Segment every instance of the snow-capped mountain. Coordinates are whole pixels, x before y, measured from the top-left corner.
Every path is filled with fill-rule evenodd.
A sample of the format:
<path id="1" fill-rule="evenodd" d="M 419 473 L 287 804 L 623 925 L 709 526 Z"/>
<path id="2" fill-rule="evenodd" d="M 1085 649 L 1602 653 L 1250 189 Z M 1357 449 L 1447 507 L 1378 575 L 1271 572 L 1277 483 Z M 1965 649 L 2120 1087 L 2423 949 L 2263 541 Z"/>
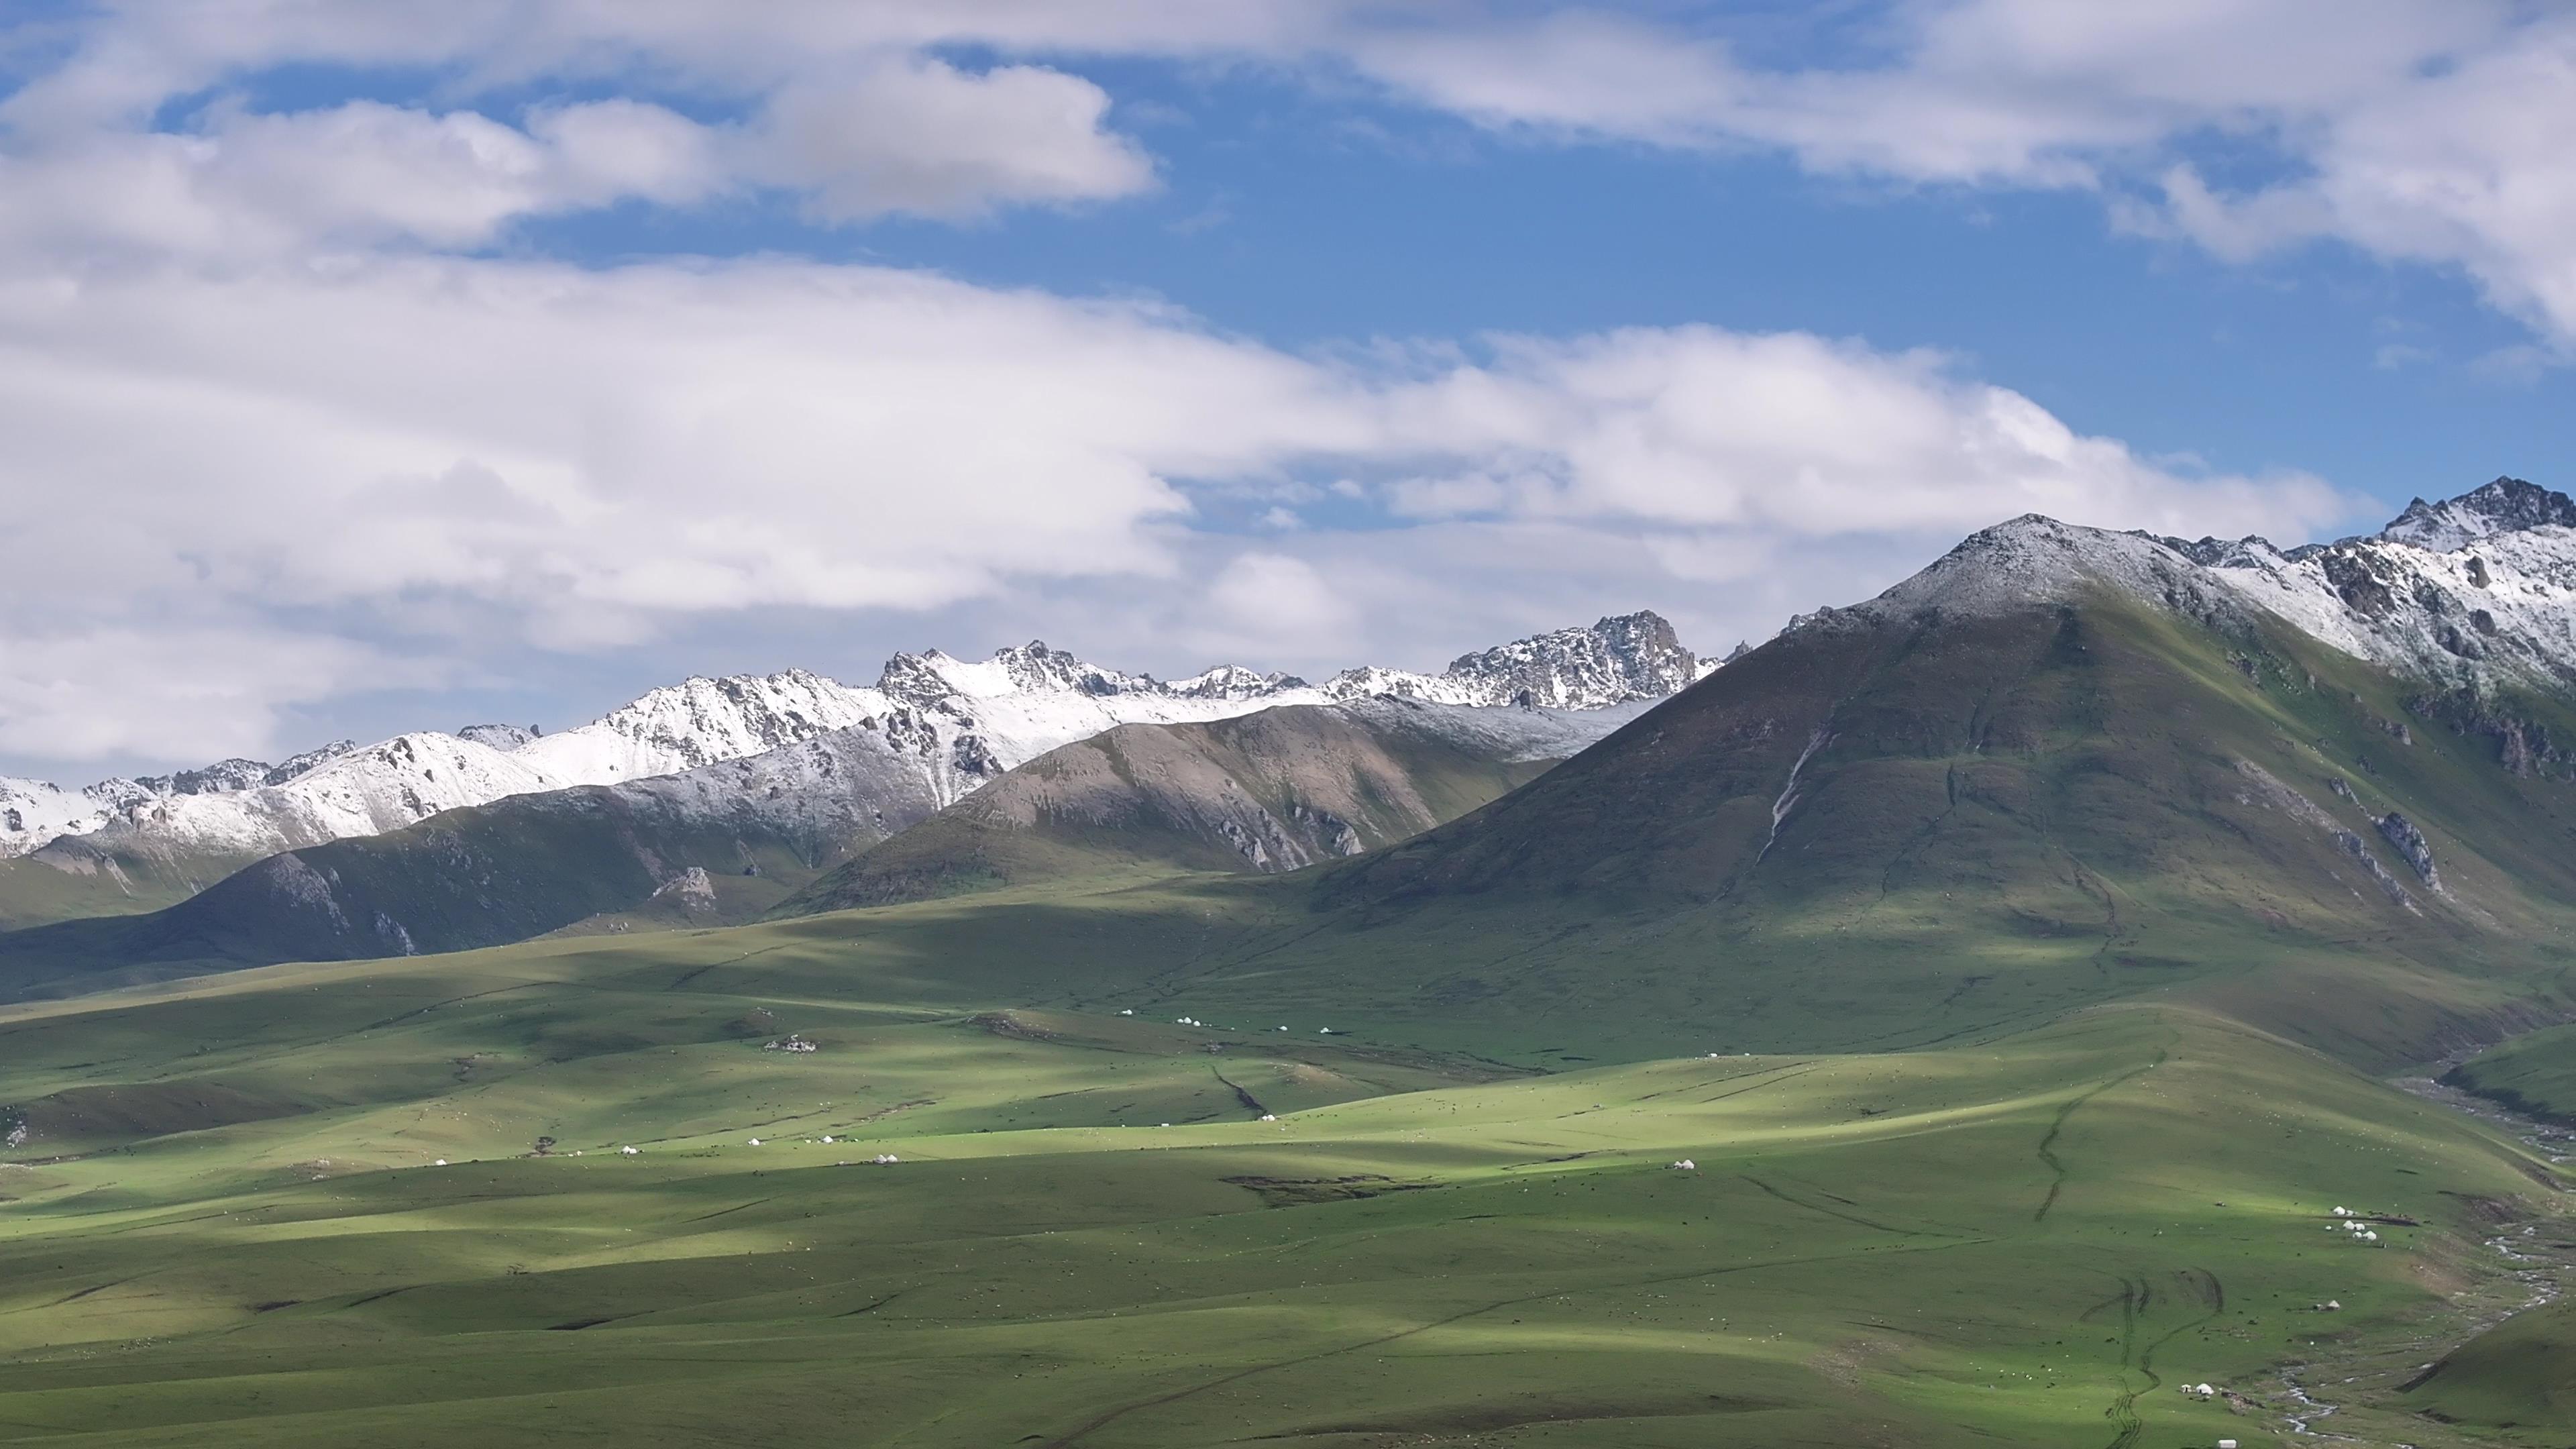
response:
<path id="1" fill-rule="evenodd" d="M 2417 497 L 2377 537 L 2446 553 L 2490 535 L 2549 527 L 2576 527 L 2576 501 L 2523 480 L 2503 477 L 2438 505 Z"/>
<path id="2" fill-rule="evenodd" d="M 1681 645 L 1668 621 L 1650 611 L 1601 619 L 1587 628 L 1566 628 L 1461 656 L 1424 690 L 1364 689 L 1352 693 L 1405 695 L 1435 702 L 1489 706 L 1504 705 L 1558 709 L 1595 709 L 1640 698 L 1659 698 L 1682 689 L 1704 673 L 1696 656 Z M 1347 688 L 1348 674 L 1333 683 Z"/>
<path id="3" fill-rule="evenodd" d="M 2561 690 L 2576 686 L 2576 499 L 2504 477 L 2438 505 L 2418 499 L 2379 533 L 2283 550 L 2261 538 L 2185 540 L 2084 528 L 2032 514 L 1974 534 L 1945 557 L 1867 604 L 1801 617 L 1792 628 L 1823 626 L 1844 615 L 1901 612 L 1993 613 L 2102 583 L 2203 618 L 2258 608 L 2343 651 L 2440 687 L 2478 689 L 2509 682 Z"/>
<path id="4" fill-rule="evenodd" d="M 972 663 L 935 651 L 895 655 L 872 687 L 851 686 L 801 669 L 763 677 L 695 678 L 651 692 L 591 723 L 550 735 L 499 724 L 408 734 L 360 749 L 338 744 L 275 767 L 244 760 L 152 780 L 108 780 L 74 792 L 36 781 L 0 779 L 0 857 L 35 853 L 67 868 L 94 870 L 115 856 L 239 863 L 292 848 L 399 828 L 442 811 L 522 794 L 667 777 L 748 759 L 864 727 L 922 768 L 922 785 L 943 805 L 1021 761 L 1120 724 L 1202 722 L 1281 704 L 1323 703 L 1386 695 L 1460 705 L 1592 708 L 1664 696 L 1692 680 L 1697 663 L 1659 616 L 1637 613 L 1464 656 L 1439 676 L 1384 669 L 1347 670 L 1319 688 L 1293 676 L 1226 665 L 1174 683 L 1100 667 L 1036 641 Z M 738 782 L 741 788 L 791 789 L 764 767 Z"/>

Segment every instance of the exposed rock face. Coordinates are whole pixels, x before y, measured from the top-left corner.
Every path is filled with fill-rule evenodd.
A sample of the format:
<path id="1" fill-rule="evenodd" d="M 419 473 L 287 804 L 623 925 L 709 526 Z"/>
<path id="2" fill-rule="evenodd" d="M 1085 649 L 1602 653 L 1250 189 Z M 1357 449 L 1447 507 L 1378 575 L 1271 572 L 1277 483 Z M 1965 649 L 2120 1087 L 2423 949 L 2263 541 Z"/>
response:
<path id="1" fill-rule="evenodd" d="M 463 727 L 457 731 L 458 737 L 505 752 L 517 749 L 540 737 L 541 732 L 534 729 L 505 724 L 477 724 Z"/>
<path id="2" fill-rule="evenodd" d="M 1469 686 L 1477 697 L 1459 702 L 1550 708 L 1587 708 L 1671 694 L 1691 683 L 1698 674 L 1697 656 L 1680 644 L 1670 623 L 1650 611 L 1601 619 L 1587 629 L 1565 629 L 1462 656 L 1450 663 L 1443 678 Z"/>
<path id="3" fill-rule="evenodd" d="M 2521 778 L 2576 776 L 2576 757 L 2557 744 L 2546 724 L 2527 718 L 2501 701 L 2483 696 L 2474 689 L 2462 688 L 2435 695 L 2420 695 L 2408 701 L 2408 708 L 2420 716 L 2442 723 L 2456 734 L 2491 741 L 2499 764 L 2509 773 Z"/>
<path id="4" fill-rule="evenodd" d="M 2378 819 L 2377 826 L 2380 832 L 2417 873 L 2427 886 L 2438 890 L 2440 885 L 2431 848 L 2420 830 L 2402 814 L 2392 812 Z"/>
<path id="5" fill-rule="evenodd" d="M 653 891 L 650 899 L 672 902 L 693 913 L 714 911 L 717 904 L 711 877 L 703 867 L 692 866 L 665 881 Z"/>

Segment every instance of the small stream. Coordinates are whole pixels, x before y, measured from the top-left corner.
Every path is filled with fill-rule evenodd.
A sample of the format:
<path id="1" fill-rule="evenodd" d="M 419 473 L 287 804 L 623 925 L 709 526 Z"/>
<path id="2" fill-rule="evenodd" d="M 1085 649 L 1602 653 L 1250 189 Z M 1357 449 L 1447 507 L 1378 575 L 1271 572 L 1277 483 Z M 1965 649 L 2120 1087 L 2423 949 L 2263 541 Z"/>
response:
<path id="1" fill-rule="evenodd" d="M 2576 1159 L 2576 1132 L 2532 1119 L 2472 1093 L 2442 1084 L 2437 1077 L 2459 1063 L 2446 1060 L 2435 1067 L 2433 1076 L 2393 1079 L 2391 1086 L 2504 1131 L 2556 1166 Z M 2499 1312 L 2469 1314 L 2457 1341 L 2464 1342 L 2515 1316 L 2555 1301 L 2564 1294 L 2563 1263 L 2527 1251 L 2521 1240 L 2538 1236 L 2537 1225 L 2524 1225 L 2516 1231 L 2488 1238 L 2485 1245 L 2513 1265 L 2511 1276 L 2526 1291 L 2523 1303 Z M 2284 1369 L 2279 1377 L 2296 1409 L 2282 1414 L 2290 1435 L 2357 1444 L 2355 1437 L 2317 1427 L 2337 1412 L 2340 1406 L 2315 1396 L 2300 1378 L 2300 1369 Z M 2396 1449 L 2416 1449 L 2401 1442 Z"/>
<path id="2" fill-rule="evenodd" d="M 2337 1407 L 2312 1397 L 2289 1370 L 2282 1373 L 2282 1381 L 2300 1408 L 2300 1413 L 2285 1415 L 2291 1433 L 2296 1435 L 2349 1441 L 2349 1436 L 2321 1432 L 2313 1427 L 2315 1423 L 2337 1412 Z"/>

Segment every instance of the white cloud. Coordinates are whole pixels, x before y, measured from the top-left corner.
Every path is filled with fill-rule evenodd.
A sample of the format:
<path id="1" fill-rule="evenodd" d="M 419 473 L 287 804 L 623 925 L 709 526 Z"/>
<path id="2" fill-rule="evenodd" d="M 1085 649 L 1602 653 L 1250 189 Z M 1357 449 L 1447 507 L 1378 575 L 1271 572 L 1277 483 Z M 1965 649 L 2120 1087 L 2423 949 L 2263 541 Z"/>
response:
<path id="1" fill-rule="evenodd" d="M 1360 32 L 1348 41 L 1354 65 L 1403 96 L 1500 130 L 1696 149 L 1777 148 L 1813 170 L 1930 183 L 2103 189 L 2123 225 L 2184 235 L 2235 262 L 2321 239 L 2341 240 L 2383 258 L 2458 268 L 2496 305 L 2566 348 L 2576 344 L 2576 182 L 2563 158 L 2576 153 L 2576 20 L 2562 6 L 2522 7 L 2496 0 L 2179 0 L 2153 5 L 2077 5 L 2058 0 L 1893 0 L 1878 12 L 1883 45 L 1862 64 L 1767 68 L 1744 63 L 1716 36 L 1576 11 L 1495 20 L 1479 28 Z M 2215 191 L 2186 158 L 2211 136 L 2288 178 L 2238 195 Z M 2143 213 L 2133 198 L 2143 191 L 2159 203 Z"/>
<path id="2" fill-rule="evenodd" d="M 845 223 L 898 213 L 960 219 L 1008 205 L 1057 204 L 1130 196 L 1154 184 L 1151 159 L 1105 125 L 1111 98 L 1090 80 L 1028 63 L 968 71 L 910 48 L 940 35 L 891 11 L 856 25 L 836 7 L 782 6 L 762 17 L 691 6 L 502 6 L 464 1 L 423 24 L 362 5 L 245 3 L 109 9 L 64 62 L 0 100 L 0 184 L 11 197 L 0 237 L 75 252 L 99 247 L 239 256 L 399 241 L 440 248 L 482 247 L 519 218 L 583 210 L 631 199 L 678 207 L 766 186 L 802 194 L 814 218 Z M 238 89 L 268 68 L 292 63 L 461 69 L 452 91 L 470 103 L 441 110 L 368 101 L 277 112 L 249 110 Z M 484 87 L 640 69 L 661 85 L 739 112 L 735 121 L 702 122 L 636 98 L 539 107 L 515 119 L 470 105 Z M 182 105 L 177 124 L 153 124 L 172 102 Z"/>
<path id="3" fill-rule="evenodd" d="M 1051 581 L 1163 593 L 1194 589 L 1193 496 L 1303 495 L 1314 481 L 1378 478 L 1397 508 L 1381 530 L 1434 588 L 1447 568 L 1438 540 L 1486 536 L 1437 523 L 1463 511 L 1498 526 L 1586 537 L 1679 578 L 1707 574 L 1672 551 L 1963 530 L 2032 508 L 2105 524 L 2301 534 L 2353 505 L 2313 479 L 2210 477 L 2157 465 L 1929 355 L 1792 335 L 1659 328 L 1325 361 L 1222 336 L 1155 304 L 1076 301 L 885 268 L 762 260 L 590 270 L 534 262 L 409 256 L 296 264 L 24 269 L 0 285 L 0 492 L 12 504 L 12 588 L 0 602 L 0 650 L 73 633 L 62 601 L 79 600 L 80 628 L 148 635 L 202 619 L 243 620 L 239 647 L 209 639 L 191 657 L 238 680 L 240 711 L 295 702 L 337 677 L 326 668 L 272 669 L 256 640 L 309 632 L 319 618 L 346 641 L 404 635 L 414 656 L 460 670 L 499 650 L 593 648 L 651 640 L 692 621 L 767 609 L 920 612 Z M 1357 629 L 1326 566 L 1348 532 L 1312 528 L 1232 560 L 1208 591 L 1205 637 L 1255 642 Z M 76 699 L 111 700 L 115 653 L 42 652 Z M 1399 480 L 1481 478 L 1496 486 L 1438 495 Z M 70 738 L 20 726 L 21 749 Z"/>
<path id="4" fill-rule="evenodd" d="M 1205 593 L 1206 607 L 1189 633 L 1192 643 L 1214 657 L 1275 657 L 1292 650 L 1310 654 L 1349 648 L 1354 642 L 1360 612 L 1314 565 L 1301 558 L 1276 552 L 1248 552 L 1235 556 L 1214 576 Z"/>
<path id="5" fill-rule="evenodd" d="M 322 700 L 362 684 L 425 683 L 432 677 L 341 638 L 256 627 L 208 627 L 162 622 L 149 628 L 113 627 L 46 635 L 0 634 L 0 755 L 87 761 L 122 756 L 202 761 L 266 751 L 273 745 L 276 714 L 281 706 Z"/>
<path id="6" fill-rule="evenodd" d="M 1090 81 L 1033 66 L 1008 66 L 971 76 L 935 59 L 879 66 L 858 77 L 800 85 L 775 95 L 746 139 L 745 173 L 808 193 L 812 212 L 834 221 L 860 220 L 895 211 L 945 217 L 978 215 L 1000 200 L 1022 203 L 1110 199 L 1144 190 L 1153 182 L 1153 166 L 1138 147 L 1102 128 L 1110 99 Z"/>
<path id="7" fill-rule="evenodd" d="M 2165 188 L 2174 225 L 2223 256 L 2246 256 L 2318 238 L 2340 238 L 2384 257 L 2457 266 L 2472 277 L 2498 309 L 2526 320 L 2564 347 L 2576 341 L 2576 174 L 2565 158 L 2576 154 L 2576 17 L 2518 32 L 2509 46 L 2482 53 L 2433 75 L 2409 78 L 2325 119 L 2307 152 L 2310 175 L 2237 196 L 2216 196 L 2187 169 L 2170 177 Z"/>
<path id="8" fill-rule="evenodd" d="M 1396 442 L 1484 465 L 1395 482 L 1392 506 L 1410 516 L 1490 515 L 1621 520 L 1696 529 L 1743 528 L 1822 536 L 1969 526 L 2032 510 L 2107 525 L 2296 533 L 2346 512 L 2353 502 L 2316 479 L 2292 473 L 2255 479 L 2182 474 L 2139 458 L 2122 442 L 2079 434 L 2022 394 L 1962 377 L 1937 353 L 1888 353 L 1800 333 L 1746 334 L 1705 327 L 1627 330 L 1571 340 L 1506 339 L 1485 366 L 1462 366 L 1390 394 Z"/>
<path id="9" fill-rule="evenodd" d="M 526 132 L 466 110 L 441 114 L 368 102 L 273 116 L 221 108 L 190 133 L 103 133 L 57 149 L 0 158 L 0 181 L 14 201 L 0 218 L 0 238 L 20 249 L 149 257 L 172 252 L 236 258 L 293 255 L 309 248 L 403 241 L 444 247 L 479 246 L 517 217 L 587 208 L 631 196 L 669 204 L 698 201 L 718 186 L 706 129 L 660 107 L 608 100 L 540 111 Z"/>
<path id="10" fill-rule="evenodd" d="M 629 197 L 685 205 L 725 185 L 785 185 L 804 192 L 817 218 L 854 222 L 892 212 L 962 218 L 1000 207 L 1132 196 L 1154 183 L 1149 158 L 1106 125 L 1107 97 L 1094 82 L 1047 65 L 1091 56 L 1226 59 L 1334 76 L 1357 74 L 1398 98 L 1508 133 L 1698 149 L 1775 149 L 1815 171 L 1907 183 L 2096 188 L 2140 223 L 2246 258 L 2318 237 L 2390 258 L 2455 268 L 2562 346 L 2576 338 L 2576 232 L 2563 157 L 2576 140 L 2576 24 L 2562 9 L 2509 0 L 2174 0 L 2081 6 L 2061 0 L 1874 0 L 1830 33 L 1781 44 L 1782 20 L 1471 0 L 802 1 L 744 7 L 674 1 L 460 0 L 400 16 L 360 0 L 123 0 L 77 21 L 60 61 L 0 102 L 14 226 L 240 245 L 284 228 L 477 245 L 512 218 Z M 639 82 L 735 108 L 742 119 L 700 127 L 667 110 L 532 119 L 354 108 L 257 120 L 222 117 L 184 138 L 151 135 L 150 118 L 174 98 L 231 94 L 245 79 L 284 64 L 393 68 L 446 75 L 465 103 L 543 78 Z M 2236 195 L 2187 166 L 2199 142 L 2217 136 L 2287 179 Z M 979 73 L 946 62 L 940 46 L 998 51 L 1006 60 Z M 313 175 L 315 197 L 282 199 L 263 177 Z"/>
<path id="11" fill-rule="evenodd" d="M 2159 175 L 2157 222 L 2244 257 L 2320 235 L 2473 269 L 2502 304 L 2551 324 L 2576 314 L 2559 193 L 2530 178 L 2558 134 L 2549 55 L 2465 58 L 2454 97 L 2419 72 L 2422 54 L 2493 44 L 2495 14 L 2361 0 L 2309 70 L 2235 58 L 2318 20 L 2312 6 L 2203 0 L 2087 21 L 2038 1 L 1898 6 L 1885 62 L 1848 72 L 1767 70 L 1717 40 L 1596 13 L 1515 18 L 1326 0 L 806 4 L 460 0 L 404 16 L 336 0 L 108 5 L 63 61 L 0 104 L 0 499 L 9 506 L 11 583 L 0 602 L 0 753 L 67 758 L 264 752 L 279 712 L 366 688 L 460 677 L 527 652 L 611 650 L 762 612 L 910 615 L 1046 595 L 1142 654 L 1169 643 L 1294 667 L 1395 660 L 1677 596 L 1686 629 L 1867 593 L 1956 533 L 2031 509 L 2103 525 L 2304 536 L 2357 504 L 2309 476 L 2214 474 L 2084 432 L 1946 356 L 1808 335 L 1684 327 L 1291 355 L 1147 302 L 1081 301 L 881 267 L 760 258 L 585 268 L 505 256 L 517 221 L 625 202 L 701 207 L 784 188 L 828 222 L 1109 200 L 1155 185 L 1153 159 L 1111 127 L 1109 94 L 1053 62 L 1084 55 L 1236 57 L 1359 73 L 1419 102 L 1533 136 L 1787 150 L 1812 167 L 1924 180 L 2093 185 Z M 400 67 L 450 77 L 429 102 L 254 111 L 244 83 L 284 64 Z M 2163 151 L 2176 134 L 2231 126 L 2319 163 L 2313 175 L 2255 195 L 2223 195 Z M 491 100 L 553 83 L 636 96 L 507 110 Z M 1263 530 L 1258 546 L 1205 525 L 1200 504 Z M 955 44 L 999 54 L 970 67 L 930 51 Z"/>

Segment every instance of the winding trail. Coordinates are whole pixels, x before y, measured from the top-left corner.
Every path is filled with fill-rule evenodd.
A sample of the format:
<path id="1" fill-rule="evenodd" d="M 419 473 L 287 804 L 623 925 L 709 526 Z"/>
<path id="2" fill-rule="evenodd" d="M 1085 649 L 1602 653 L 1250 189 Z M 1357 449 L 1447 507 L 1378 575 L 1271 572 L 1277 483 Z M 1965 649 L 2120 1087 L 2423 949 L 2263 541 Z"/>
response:
<path id="1" fill-rule="evenodd" d="M 2053 1179 L 2045 1196 L 2033 1214 L 2034 1223 L 2044 1221 L 2056 1202 L 2068 1177 L 2068 1170 L 2053 1148 L 2068 1121 L 2075 1111 L 2098 1096 L 2162 1064 L 2168 1057 L 2167 1049 L 2159 1048 L 2154 1060 L 2089 1088 L 2062 1104 L 2037 1147 L 2037 1155 L 2053 1174 Z"/>

